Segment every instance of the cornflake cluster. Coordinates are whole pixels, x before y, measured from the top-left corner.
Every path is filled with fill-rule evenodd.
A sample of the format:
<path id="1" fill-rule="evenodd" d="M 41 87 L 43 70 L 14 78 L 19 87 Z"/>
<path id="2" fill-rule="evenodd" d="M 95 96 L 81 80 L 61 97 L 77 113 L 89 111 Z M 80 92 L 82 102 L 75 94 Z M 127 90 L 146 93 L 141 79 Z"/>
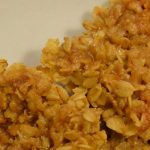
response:
<path id="1" fill-rule="evenodd" d="M 70 38 L 65 38 L 62 44 L 56 39 L 49 40 L 43 50 L 40 66 L 32 68 L 27 67 L 21 64 L 14 64 L 7 67 L 7 62 L 4 60 L 0 60 L 0 150 L 150 150 L 150 146 L 149 142 L 150 138 L 150 0 L 113 0 L 108 8 L 96 7 L 93 12 L 93 19 L 82 23 L 86 30 L 81 36 Z"/>

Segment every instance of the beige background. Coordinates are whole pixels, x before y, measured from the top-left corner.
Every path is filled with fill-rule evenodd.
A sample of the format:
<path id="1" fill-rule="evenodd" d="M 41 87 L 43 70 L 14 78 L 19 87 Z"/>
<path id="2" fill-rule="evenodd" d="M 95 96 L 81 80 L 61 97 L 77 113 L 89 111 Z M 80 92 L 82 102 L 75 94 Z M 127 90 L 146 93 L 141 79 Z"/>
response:
<path id="1" fill-rule="evenodd" d="M 106 0 L 0 0 L 0 57 L 7 59 L 9 63 L 20 62 L 25 63 L 30 66 L 33 65 L 38 64 L 40 60 L 41 50 L 48 38 L 54 38 L 59 37 L 57 38 L 63 39 L 64 36 L 68 36 L 77 35 L 82 32 L 83 29 L 81 25 L 83 19 L 89 18 L 89 14 L 94 6 L 106 3 Z"/>

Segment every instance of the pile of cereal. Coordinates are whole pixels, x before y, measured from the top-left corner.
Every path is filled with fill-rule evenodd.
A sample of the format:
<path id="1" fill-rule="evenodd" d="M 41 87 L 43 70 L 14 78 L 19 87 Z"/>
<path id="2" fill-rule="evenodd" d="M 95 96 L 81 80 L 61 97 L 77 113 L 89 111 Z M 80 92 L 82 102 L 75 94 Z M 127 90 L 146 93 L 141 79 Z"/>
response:
<path id="1" fill-rule="evenodd" d="M 82 23 L 86 30 L 81 36 L 69 38 L 65 38 L 62 44 L 56 39 L 49 40 L 43 50 L 40 66 L 32 68 L 19 64 L 14 64 L 7 67 L 7 62 L 4 60 L 0 60 L 0 150 L 150 150 L 150 53 L 150 0 L 113 0 L 108 8 L 96 7 L 93 12 L 93 19 Z"/>

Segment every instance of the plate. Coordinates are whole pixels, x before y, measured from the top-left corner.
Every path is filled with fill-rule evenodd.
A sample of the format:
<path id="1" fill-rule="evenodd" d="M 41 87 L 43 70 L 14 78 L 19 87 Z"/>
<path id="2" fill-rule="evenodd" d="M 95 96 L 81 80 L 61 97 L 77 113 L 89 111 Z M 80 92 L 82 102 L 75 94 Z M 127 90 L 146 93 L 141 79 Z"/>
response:
<path id="1" fill-rule="evenodd" d="M 24 63 L 27 65 L 31 66 L 39 64 L 40 60 L 41 50 L 45 43 L 49 38 L 58 38 L 61 40 L 66 36 L 71 36 L 80 34 L 84 30 L 81 25 L 83 20 L 89 18 L 93 7 L 99 5 L 104 5 L 108 0 L 0 0 L 0 19 L 1 17 L 0 25 L 0 57 L 7 59 L 10 64 L 17 62 Z"/>

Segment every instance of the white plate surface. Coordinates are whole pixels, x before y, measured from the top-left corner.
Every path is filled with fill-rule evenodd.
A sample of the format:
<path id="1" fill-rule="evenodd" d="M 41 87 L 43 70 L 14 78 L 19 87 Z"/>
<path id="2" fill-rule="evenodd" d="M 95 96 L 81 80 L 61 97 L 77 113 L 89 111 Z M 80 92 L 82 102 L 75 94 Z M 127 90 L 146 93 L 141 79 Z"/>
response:
<path id="1" fill-rule="evenodd" d="M 64 36 L 68 36 L 77 35 L 83 31 L 83 29 L 81 24 L 83 20 L 87 18 L 93 7 L 97 5 L 104 5 L 108 0 L 0 0 L 0 58 L 4 58 L 8 60 L 9 63 L 19 62 L 24 63 L 31 66 L 39 64 L 40 60 L 41 50 L 45 43 L 49 38 L 56 38 L 63 39 Z"/>

